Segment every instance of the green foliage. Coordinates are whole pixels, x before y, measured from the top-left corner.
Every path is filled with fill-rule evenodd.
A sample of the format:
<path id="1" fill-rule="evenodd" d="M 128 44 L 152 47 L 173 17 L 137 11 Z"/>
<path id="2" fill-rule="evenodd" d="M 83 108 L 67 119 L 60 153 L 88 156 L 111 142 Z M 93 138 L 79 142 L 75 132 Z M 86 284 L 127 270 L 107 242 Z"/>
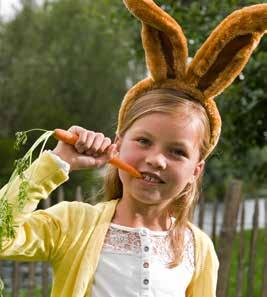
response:
<path id="1" fill-rule="evenodd" d="M 4 287 L 4 283 L 2 279 L 0 277 L 0 297 L 3 297 Z"/>
<path id="2" fill-rule="evenodd" d="M 14 149 L 13 150 L 14 144 L 14 139 L 12 138 L 3 138 L 5 139 L 0 139 L 0 154 L 1 164 L 0 168 L 1 172 L 0 179 L 0 184 L 5 184 L 8 180 L 8 178 L 10 175 L 11 168 L 13 167 L 14 160 L 16 157 L 16 153 Z"/>
<path id="3" fill-rule="evenodd" d="M 18 130 L 26 130 L 36 126 L 52 129 L 56 126 L 67 127 L 74 123 L 109 133 L 113 132 L 113 112 L 117 110 L 125 90 L 125 78 L 128 73 L 128 65 L 131 55 L 128 45 L 129 38 L 124 26 L 113 16 L 118 13 L 118 5 L 106 3 L 108 1 L 84 1 L 65 0 L 49 3 L 41 8 L 28 5 L 9 23 L 1 25 L 1 45 L 0 49 L 1 77 L 0 83 L 1 91 L 0 109 L 3 113 L 1 117 L 3 126 L 1 134 L 5 136 L 13 133 Z"/>

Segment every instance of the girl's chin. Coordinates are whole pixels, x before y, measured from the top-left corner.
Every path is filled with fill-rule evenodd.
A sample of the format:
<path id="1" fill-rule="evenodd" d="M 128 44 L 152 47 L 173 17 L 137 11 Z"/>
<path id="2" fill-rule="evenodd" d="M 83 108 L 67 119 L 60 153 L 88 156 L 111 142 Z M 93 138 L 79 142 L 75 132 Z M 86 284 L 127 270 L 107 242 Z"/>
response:
<path id="1" fill-rule="evenodd" d="M 160 205 L 162 202 L 163 201 L 159 198 L 146 196 L 142 196 L 142 197 L 141 199 L 139 195 L 138 197 L 134 198 L 135 201 L 143 204 L 149 206 L 156 205 Z"/>
<path id="2" fill-rule="evenodd" d="M 148 189 L 144 187 L 140 187 L 136 188 L 136 186 L 132 191 L 131 195 L 134 199 L 144 203 L 149 203 L 149 204 L 153 203 L 162 202 L 163 200 L 161 193 L 157 190 L 158 189 L 152 188 Z"/>

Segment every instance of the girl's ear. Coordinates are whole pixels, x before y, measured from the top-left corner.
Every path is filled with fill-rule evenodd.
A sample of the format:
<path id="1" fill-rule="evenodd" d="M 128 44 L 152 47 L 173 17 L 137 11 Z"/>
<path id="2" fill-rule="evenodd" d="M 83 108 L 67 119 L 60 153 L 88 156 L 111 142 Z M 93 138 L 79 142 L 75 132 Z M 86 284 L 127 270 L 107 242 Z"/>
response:
<path id="1" fill-rule="evenodd" d="M 118 145 L 117 146 L 117 151 L 119 152 L 121 144 L 121 138 L 117 133 L 114 140 L 114 144 Z"/>
<path id="2" fill-rule="evenodd" d="M 160 81 L 168 79 L 183 78 L 185 74 L 187 57 L 188 57 L 187 41 L 180 26 L 176 22 L 176 21 L 159 7 L 151 0 L 124 0 L 125 4 L 131 13 L 141 20 L 142 24 L 142 40 L 145 53 L 147 66 L 154 81 Z"/>
<path id="3" fill-rule="evenodd" d="M 205 165 L 205 161 L 203 160 L 201 160 L 196 166 L 194 170 L 193 174 L 189 182 L 190 184 L 191 182 L 191 184 L 199 178 L 204 169 Z"/>
<path id="4" fill-rule="evenodd" d="M 240 73 L 246 64 L 253 51 L 258 44 L 261 38 L 267 30 L 267 4 L 258 4 L 238 10 L 227 17 L 212 33 L 203 45 L 197 52 L 188 69 L 186 77 L 186 82 L 204 93 L 205 98 L 213 97 L 221 93 L 225 88 L 229 86 L 232 82 Z"/>

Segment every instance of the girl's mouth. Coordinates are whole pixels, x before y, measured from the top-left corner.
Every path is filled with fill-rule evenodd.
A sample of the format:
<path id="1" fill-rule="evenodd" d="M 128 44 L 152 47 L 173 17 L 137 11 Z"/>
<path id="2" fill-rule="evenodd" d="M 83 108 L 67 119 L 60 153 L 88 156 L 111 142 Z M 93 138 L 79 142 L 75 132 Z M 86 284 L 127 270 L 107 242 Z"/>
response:
<path id="1" fill-rule="evenodd" d="M 141 172 L 144 181 L 151 184 L 161 184 L 165 183 L 158 175 L 153 173 L 147 172 Z"/>

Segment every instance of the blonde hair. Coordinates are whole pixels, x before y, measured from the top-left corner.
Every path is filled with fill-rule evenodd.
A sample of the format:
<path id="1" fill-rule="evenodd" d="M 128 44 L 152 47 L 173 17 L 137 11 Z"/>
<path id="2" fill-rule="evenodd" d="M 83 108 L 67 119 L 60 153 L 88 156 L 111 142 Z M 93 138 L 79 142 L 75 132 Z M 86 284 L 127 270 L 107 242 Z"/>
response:
<path id="1" fill-rule="evenodd" d="M 148 92 L 136 100 L 126 112 L 124 123 L 118 132 L 121 138 L 137 119 L 153 112 L 161 112 L 176 115 L 181 112 L 187 116 L 193 118 L 197 117 L 199 119 L 200 135 L 200 153 L 199 161 L 204 159 L 209 148 L 210 134 L 210 127 L 209 120 L 204 107 L 198 101 L 184 93 L 169 89 L 157 89 Z M 184 243 L 184 232 L 187 226 L 188 221 L 190 221 L 194 208 L 199 196 L 201 180 L 201 177 L 193 183 L 187 185 L 173 202 L 171 206 L 171 215 L 175 217 L 175 223 L 169 234 L 169 238 L 173 253 L 173 258 L 169 266 L 171 268 L 176 266 L 181 263 Z M 110 166 L 107 171 L 104 181 L 104 190 L 105 200 L 110 200 L 122 197 L 123 193 L 123 186 L 116 168 Z"/>

